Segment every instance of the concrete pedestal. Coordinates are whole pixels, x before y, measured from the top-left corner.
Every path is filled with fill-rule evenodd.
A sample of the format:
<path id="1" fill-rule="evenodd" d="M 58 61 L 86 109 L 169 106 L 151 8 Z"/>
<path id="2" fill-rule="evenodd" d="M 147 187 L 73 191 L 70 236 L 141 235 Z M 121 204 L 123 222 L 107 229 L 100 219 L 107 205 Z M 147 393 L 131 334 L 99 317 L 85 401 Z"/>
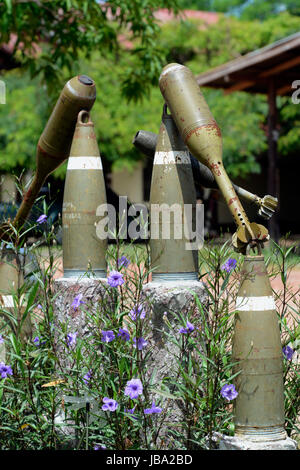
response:
<path id="1" fill-rule="evenodd" d="M 243 439 L 235 436 L 226 436 L 220 433 L 214 433 L 213 439 L 216 443 L 219 450 L 297 450 L 298 446 L 296 441 L 288 437 L 285 439 L 273 441 L 264 441 L 254 442 L 247 439 Z"/>
<path id="2" fill-rule="evenodd" d="M 54 317 L 55 335 L 57 351 L 58 356 L 63 357 L 63 346 L 59 340 L 61 333 L 61 325 L 66 325 L 66 333 L 77 333 L 77 337 L 83 338 L 88 335 L 92 334 L 92 327 L 85 312 L 86 309 L 90 314 L 95 313 L 99 304 L 110 301 L 109 291 L 106 278 L 88 278 L 63 277 L 54 281 Z M 85 303 L 76 308 L 72 304 L 75 297 L 81 294 L 81 301 Z"/>
<path id="3" fill-rule="evenodd" d="M 79 335 L 84 335 L 88 330 L 89 325 L 87 323 L 84 315 L 80 307 L 76 309 L 72 306 L 75 297 L 81 294 L 81 301 L 84 302 L 83 306 L 89 308 L 91 312 L 96 311 L 98 304 L 102 301 L 107 300 L 108 296 L 107 289 L 108 286 L 106 278 L 82 278 L 78 279 L 74 277 L 62 277 L 54 281 L 54 309 L 55 323 L 66 322 L 70 325 L 70 330 L 77 331 Z"/>
<path id="4" fill-rule="evenodd" d="M 201 321 L 201 316 L 197 307 L 194 294 L 196 294 L 202 304 L 207 304 L 207 297 L 203 283 L 196 280 L 174 280 L 170 281 L 156 281 L 148 283 L 143 287 L 142 298 L 145 302 L 145 308 L 149 312 L 151 329 L 148 344 L 151 352 L 147 362 L 146 375 L 149 379 L 152 375 L 152 383 L 155 388 L 159 388 L 163 379 L 169 377 L 178 379 L 176 375 L 178 368 L 177 359 L 179 355 L 178 348 L 165 333 L 170 333 L 178 338 L 180 337 L 179 329 L 182 325 L 172 313 L 181 314 L 188 317 L 189 321 L 196 327 L 200 325 Z M 176 401 L 161 397 L 157 394 L 151 398 L 155 400 L 159 399 L 164 403 L 163 408 L 167 407 L 168 412 L 160 433 L 165 445 L 168 449 L 172 448 L 172 440 L 168 435 L 168 429 L 176 427 L 177 431 L 180 431 L 180 422 L 185 421 L 184 411 L 181 400 Z M 166 319 L 170 322 L 170 330 L 167 324 Z"/>

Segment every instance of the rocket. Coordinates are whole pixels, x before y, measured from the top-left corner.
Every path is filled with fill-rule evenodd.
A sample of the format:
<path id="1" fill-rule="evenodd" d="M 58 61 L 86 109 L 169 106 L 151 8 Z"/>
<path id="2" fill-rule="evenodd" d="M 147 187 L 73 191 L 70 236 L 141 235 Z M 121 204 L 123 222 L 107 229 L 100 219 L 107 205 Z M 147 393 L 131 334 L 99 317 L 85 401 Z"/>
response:
<path id="1" fill-rule="evenodd" d="M 258 210 L 258 214 L 266 220 L 270 219 L 276 210 L 278 203 L 278 199 L 272 196 L 268 195 L 261 197 L 233 183 L 232 184 L 238 196 L 245 201 L 256 206 Z M 194 183 L 197 190 L 201 186 L 206 188 L 219 190 L 218 186 L 210 169 L 199 161 L 190 152 L 190 158 L 192 167 Z M 152 159 L 154 158 L 155 149 L 157 141 L 158 135 L 155 133 L 143 130 L 139 130 L 136 134 L 132 142 L 134 146 L 144 154 Z"/>
<path id="2" fill-rule="evenodd" d="M 235 435 L 253 441 L 264 441 L 285 439 L 284 420 L 283 359 L 278 319 L 275 302 L 272 294 L 272 290 L 266 269 L 263 255 L 253 256 L 245 256 L 242 271 L 243 279 L 237 295 L 232 352 L 233 360 L 235 364 L 233 372 L 238 374 L 234 380 L 238 395 L 234 402 Z"/>
<path id="3" fill-rule="evenodd" d="M 195 219 L 196 197 L 195 188 L 191 186 L 192 172 L 189 153 L 181 138 L 171 115 L 166 112 L 168 107 L 164 106 L 154 158 L 150 195 L 150 226 L 151 230 L 150 245 L 150 253 L 152 265 L 155 269 L 152 274 L 152 281 L 170 281 L 178 279 L 185 280 L 198 280 L 198 265 L 197 250 L 187 250 L 186 245 L 190 240 L 191 231 L 184 230 L 185 222 L 185 204 L 191 209 L 190 230 Z"/>
<path id="4" fill-rule="evenodd" d="M 222 140 L 220 128 L 213 117 L 195 78 L 189 68 L 179 64 L 173 63 L 164 67 L 159 79 L 160 90 L 170 111 L 184 142 L 193 156 L 210 169 L 237 226 L 237 230 L 231 239 L 236 250 L 245 253 L 248 245 L 253 247 L 267 240 L 269 236 L 266 228 L 262 225 L 250 222 L 223 165 L 222 158 Z"/>
<path id="5" fill-rule="evenodd" d="M 63 238 L 63 265 L 65 277 L 78 277 L 84 275 L 87 271 L 97 278 L 106 278 L 106 264 L 105 257 L 107 246 L 107 239 L 100 239 L 96 233 L 96 226 L 99 218 L 96 214 L 98 207 L 106 203 L 106 192 L 101 158 L 97 142 L 93 123 L 88 111 L 83 110 L 79 112 L 68 161 L 64 192 L 62 216 Z"/>
<path id="6" fill-rule="evenodd" d="M 64 87 L 44 129 L 38 141 L 36 157 L 36 171 L 31 184 L 28 190 L 24 195 L 21 205 L 12 224 L 17 229 L 23 225 L 46 178 L 51 173 L 69 157 L 70 148 L 78 114 L 81 109 L 91 110 L 96 98 L 96 89 L 94 81 L 89 77 L 85 75 L 79 75 L 69 80 Z M 14 241 L 15 235 L 7 223 L 0 226 L 0 239 L 10 240 Z"/>

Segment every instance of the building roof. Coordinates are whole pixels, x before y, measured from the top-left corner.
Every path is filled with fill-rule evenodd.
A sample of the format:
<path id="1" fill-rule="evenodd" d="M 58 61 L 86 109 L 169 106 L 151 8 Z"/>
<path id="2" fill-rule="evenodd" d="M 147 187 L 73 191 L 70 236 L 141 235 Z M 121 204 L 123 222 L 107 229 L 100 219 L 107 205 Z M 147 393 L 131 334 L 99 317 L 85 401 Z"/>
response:
<path id="1" fill-rule="evenodd" d="M 197 81 L 200 86 L 204 86 L 224 89 L 226 94 L 236 91 L 245 91 L 253 93 L 268 93 L 268 83 L 271 77 L 275 79 L 277 94 L 284 95 L 289 95 L 292 91 L 292 82 L 300 79 L 300 33 L 296 33 L 285 38 L 226 63 L 201 74 L 197 76 Z"/>
<path id="2" fill-rule="evenodd" d="M 170 11 L 166 8 L 162 8 L 153 13 L 156 19 L 163 23 L 170 22 L 168 21 L 183 19 L 181 20 L 192 19 L 199 19 L 208 25 L 216 23 L 219 19 L 220 15 L 219 13 L 205 11 L 189 10 L 183 10 L 179 12 L 176 16 L 172 11 Z"/>

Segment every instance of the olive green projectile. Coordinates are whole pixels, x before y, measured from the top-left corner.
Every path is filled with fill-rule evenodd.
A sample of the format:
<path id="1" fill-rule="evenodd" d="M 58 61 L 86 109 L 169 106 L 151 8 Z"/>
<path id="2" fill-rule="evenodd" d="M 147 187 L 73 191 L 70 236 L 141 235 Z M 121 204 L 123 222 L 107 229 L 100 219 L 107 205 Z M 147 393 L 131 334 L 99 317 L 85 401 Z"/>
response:
<path id="1" fill-rule="evenodd" d="M 222 160 L 222 139 L 220 129 L 213 117 L 195 78 L 189 68 L 179 64 L 170 64 L 163 68 L 159 81 L 161 92 L 170 110 L 178 129 L 191 153 L 205 165 L 209 167 L 223 195 L 229 209 L 238 228 L 236 235 L 237 240 L 236 247 L 239 250 L 241 245 L 246 247 L 248 243 L 258 239 L 261 241 L 267 238 L 264 227 L 254 223 L 250 223 L 223 165 Z"/>
<path id="2" fill-rule="evenodd" d="M 24 196 L 20 207 L 12 224 L 17 228 L 23 225 L 42 186 L 47 176 L 55 170 L 64 160 L 68 158 L 78 114 L 80 110 L 84 109 L 89 111 L 92 107 L 96 98 L 96 89 L 94 81 L 86 75 L 82 75 L 71 78 L 66 84 L 63 89 L 41 136 L 38 142 L 36 158 L 36 163 L 37 167 L 35 175 L 29 189 Z M 0 234 L 0 239 L 5 238 L 5 227 L 1 227 Z"/>
<path id="3" fill-rule="evenodd" d="M 239 372 L 234 381 L 238 394 L 234 402 L 234 407 L 235 434 L 240 437 L 256 441 L 263 441 L 285 439 L 286 435 L 284 426 L 283 360 L 279 326 L 275 303 L 265 265 L 263 256 L 245 256 L 242 272 L 243 278 L 236 302 L 236 308 L 233 343 L 233 361 L 238 363 L 234 366 L 234 373 Z"/>
<path id="4" fill-rule="evenodd" d="M 64 191 L 62 220 L 63 226 L 63 264 L 65 277 L 78 277 L 83 275 L 88 271 L 97 278 L 106 277 L 106 264 L 105 257 L 107 246 L 107 239 L 99 239 L 96 233 L 96 226 L 99 218 L 96 214 L 98 206 L 106 204 L 106 192 L 101 159 L 93 124 L 87 111 L 80 111 L 78 117 L 69 158 Z"/>
<path id="5" fill-rule="evenodd" d="M 270 219 L 276 210 L 278 203 L 278 199 L 271 196 L 267 195 L 262 198 L 239 186 L 233 183 L 232 184 L 238 196 L 249 203 L 257 206 L 259 215 L 266 219 Z M 204 165 L 190 153 L 190 158 L 192 167 L 193 177 L 196 189 L 202 186 L 206 188 L 215 189 L 219 189 L 212 173 L 208 167 Z M 139 130 L 136 134 L 132 142 L 135 147 L 148 157 L 154 158 L 154 156 L 158 135 L 155 133 L 143 130 Z"/>
<path id="6" fill-rule="evenodd" d="M 197 250 L 187 249 L 187 245 L 191 239 L 191 231 L 195 229 L 192 224 L 195 220 L 196 197 L 195 190 L 192 184 L 192 172 L 188 150 L 182 141 L 172 117 L 168 115 L 164 106 L 164 109 L 154 158 L 150 197 L 150 226 L 151 230 L 150 247 L 152 266 L 156 268 L 152 276 L 153 281 L 157 280 L 198 279 L 198 273 Z M 191 217 L 190 230 L 184 228 L 185 214 L 185 205 L 189 205 Z"/>

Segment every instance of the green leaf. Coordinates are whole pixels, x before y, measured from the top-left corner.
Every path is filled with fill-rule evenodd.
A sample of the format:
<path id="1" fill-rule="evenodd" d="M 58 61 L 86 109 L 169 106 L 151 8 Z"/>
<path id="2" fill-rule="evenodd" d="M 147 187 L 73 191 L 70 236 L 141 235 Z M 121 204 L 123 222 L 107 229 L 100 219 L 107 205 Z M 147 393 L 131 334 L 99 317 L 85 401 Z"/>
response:
<path id="1" fill-rule="evenodd" d="M 169 392 L 161 390 L 156 389 L 152 389 L 153 394 L 157 394 L 169 399 L 174 400 L 179 400 L 184 401 L 182 397 L 174 395 Z"/>

